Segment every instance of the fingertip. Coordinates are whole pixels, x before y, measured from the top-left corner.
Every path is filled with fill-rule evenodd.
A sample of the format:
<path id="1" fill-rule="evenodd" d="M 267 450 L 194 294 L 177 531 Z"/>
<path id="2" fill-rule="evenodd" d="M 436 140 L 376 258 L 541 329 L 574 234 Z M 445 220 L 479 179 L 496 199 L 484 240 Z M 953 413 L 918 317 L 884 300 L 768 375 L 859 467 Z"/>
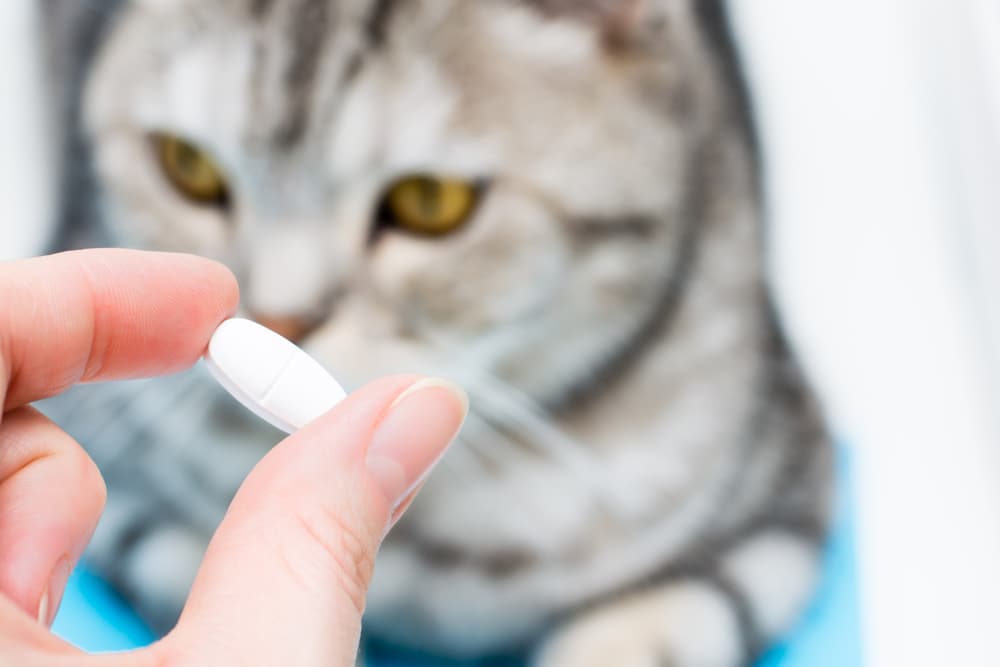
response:
<path id="1" fill-rule="evenodd" d="M 187 288 L 198 292 L 199 298 L 191 301 L 197 325 L 203 326 L 208 325 L 214 330 L 221 322 L 233 316 L 237 311 L 240 300 L 240 290 L 237 278 L 231 269 L 220 261 L 192 254 L 157 252 L 145 252 L 137 253 L 124 251 L 129 253 L 129 259 L 159 264 L 158 268 L 166 275 L 172 275 L 176 279 L 188 283 Z"/>
<path id="2" fill-rule="evenodd" d="M 234 274 L 219 262 L 197 256 L 116 249 L 93 249 L 31 259 L 0 266 L 0 290 L 10 296 L 0 311 L 0 379 L 7 388 L 2 404 L 9 409 L 58 393 L 78 382 L 135 378 L 178 372 L 193 365 L 203 353 L 214 330 L 237 310 L 240 292 Z"/>
<path id="3" fill-rule="evenodd" d="M 218 318 L 219 322 L 230 317 L 236 313 L 240 300 L 240 290 L 237 278 L 230 268 L 219 261 L 192 255 L 188 256 L 205 264 L 206 270 L 210 275 L 209 281 L 214 288 L 214 292 L 219 296 L 222 317 Z"/>
<path id="4" fill-rule="evenodd" d="M 197 351 L 197 357 L 204 354 L 211 336 L 221 323 L 236 315 L 240 301 L 240 290 L 237 278 L 229 267 L 218 261 L 192 255 L 185 256 L 193 261 L 204 276 L 202 287 L 204 291 L 204 298 L 198 301 L 206 309 L 196 319 L 199 326 L 205 326 L 207 334 L 201 336 L 205 342 Z"/>
<path id="5" fill-rule="evenodd" d="M 238 309 L 240 294 L 237 278 L 227 266 L 216 260 L 189 254 L 108 249 L 91 251 L 95 256 L 85 259 L 96 260 L 98 265 L 107 266 L 110 274 L 99 281 L 98 303 L 116 314 L 113 354 L 109 355 L 116 363 L 96 365 L 98 372 L 87 372 L 81 380 L 87 381 L 154 374 L 154 370 L 143 368 L 143 356 L 158 366 L 163 364 L 162 352 L 172 348 L 176 356 L 162 371 L 167 372 L 189 367 L 203 355 L 212 334 L 220 323 L 233 316 Z M 133 284 L 132 276 L 142 273 L 150 298 L 141 304 L 130 303 L 135 297 L 131 290 L 123 290 L 117 286 Z"/>

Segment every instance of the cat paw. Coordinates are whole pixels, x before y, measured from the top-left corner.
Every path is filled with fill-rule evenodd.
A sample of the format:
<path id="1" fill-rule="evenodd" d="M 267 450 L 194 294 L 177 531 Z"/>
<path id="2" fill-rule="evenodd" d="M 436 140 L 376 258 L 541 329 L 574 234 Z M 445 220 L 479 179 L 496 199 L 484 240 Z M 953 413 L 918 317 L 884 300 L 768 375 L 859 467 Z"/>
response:
<path id="1" fill-rule="evenodd" d="M 585 613 L 558 630 L 543 646 L 534 662 L 534 667 L 740 667 L 744 661 L 742 637 L 738 617 L 728 598 L 710 585 L 693 581 L 676 583 L 626 598 Z"/>

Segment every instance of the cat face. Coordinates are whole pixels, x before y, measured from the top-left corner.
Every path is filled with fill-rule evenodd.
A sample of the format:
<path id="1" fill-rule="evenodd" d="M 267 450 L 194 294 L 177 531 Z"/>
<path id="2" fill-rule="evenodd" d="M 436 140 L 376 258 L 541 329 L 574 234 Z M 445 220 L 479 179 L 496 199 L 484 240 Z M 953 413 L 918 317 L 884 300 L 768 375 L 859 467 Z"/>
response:
<path id="1" fill-rule="evenodd" d="M 266 322 L 293 322 L 306 347 L 350 386 L 386 372 L 427 372 L 455 377 L 472 388 L 498 382 L 543 405 L 562 405 L 626 355 L 658 310 L 681 252 L 691 162 L 716 121 L 712 68 L 686 3 L 673 0 L 585 0 L 577 3 L 446 0 L 134 0 L 122 12 L 89 82 L 85 123 L 96 152 L 108 220 L 124 244 L 205 255 L 225 261 L 240 277 L 244 310 Z"/>
<path id="2" fill-rule="evenodd" d="M 472 414 L 441 467 L 380 552 L 380 574 L 369 597 L 369 617 L 388 638 L 473 652 L 521 642 L 556 613 L 624 585 L 636 572 L 657 570 L 721 504 L 716 498 L 744 458 L 732 455 L 751 421 L 762 374 L 761 341 L 768 333 L 761 296 L 759 239 L 746 134 L 717 58 L 722 50 L 706 0 L 92 0 L 103 7 L 120 5 L 85 85 L 84 126 L 96 163 L 105 218 L 121 244 L 202 254 L 225 261 L 240 278 L 244 312 L 297 338 L 349 388 L 385 372 L 419 372 L 453 378 L 470 391 Z M 178 419 L 155 420 L 162 410 L 130 408 L 141 431 L 127 423 L 109 437 L 79 436 L 111 452 L 102 459 L 123 466 L 126 491 L 135 487 L 133 468 L 144 470 L 138 500 L 129 494 L 128 517 L 137 502 L 177 501 L 207 534 L 246 471 L 278 437 L 239 410 L 222 390 L 196 373 L 172 385 L 150 384 L 156 405 L 171 405 Z M 151 582 L 170 592 L 187 591 L 187 581 L 163 584 L 159 562 L 142 558 L 141 591 Z M 106 554 L 119 550 L 116 529 L 107 528 Z"/>

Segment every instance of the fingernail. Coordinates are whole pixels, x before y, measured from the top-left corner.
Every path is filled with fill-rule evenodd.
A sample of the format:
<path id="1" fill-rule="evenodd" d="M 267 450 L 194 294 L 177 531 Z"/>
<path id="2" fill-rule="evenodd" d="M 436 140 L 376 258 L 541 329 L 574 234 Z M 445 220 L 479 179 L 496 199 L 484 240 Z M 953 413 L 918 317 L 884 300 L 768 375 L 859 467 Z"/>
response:
<path id="1" fill-rule="evenodd" d="M 42 594 L 39 605 L 37 617 L 39 622 L 46 627 L 51 626 L 58 608 L 72 569 L 72 563 L 68 557 L 64 556 L 56 563 L 48 584 Z"/>
<path id="2" fill-rule="evenodd" d="M 429 378 L 417 382 L 399 395 L 391 405 L 388 412 L 376 429 L 367 454 L 367 463 L 369 471 L 391 503 L 393 511 L 426 477 L 458 433 L 467 414 L 469 406 L 467 394 L 457 385 L 443 379 Z"/>

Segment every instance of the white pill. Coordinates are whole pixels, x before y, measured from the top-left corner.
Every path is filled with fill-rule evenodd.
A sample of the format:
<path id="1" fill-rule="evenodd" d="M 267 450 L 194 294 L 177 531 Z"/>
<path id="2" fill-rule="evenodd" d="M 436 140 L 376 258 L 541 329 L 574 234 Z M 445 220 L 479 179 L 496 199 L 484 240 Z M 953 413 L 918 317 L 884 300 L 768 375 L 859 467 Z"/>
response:
<path id="1" fill-rule="evenodd" d="M 258 323 L 244 319 L 231 319 L 221 324 L 211 338 L 204 360 L 209 370 L 219 383 L 240 402 L 259 416 L 287 433 L 292 433 L 331 409 L 345 397 L 346 393 L 335 379 L 316 361 L 293 343 Z"/>

